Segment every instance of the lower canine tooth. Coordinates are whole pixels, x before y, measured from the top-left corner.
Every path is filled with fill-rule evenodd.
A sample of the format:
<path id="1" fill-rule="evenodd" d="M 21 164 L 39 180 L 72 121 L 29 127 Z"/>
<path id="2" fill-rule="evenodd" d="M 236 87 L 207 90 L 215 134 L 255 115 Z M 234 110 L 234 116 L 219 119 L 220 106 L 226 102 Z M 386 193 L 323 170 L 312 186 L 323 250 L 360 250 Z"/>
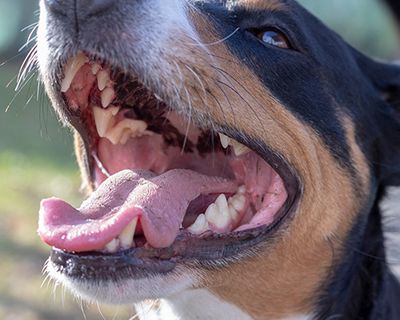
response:
<path id="1" fill-rule="evenodd" d="M 115 93 L 114 89 L 110 88 L 106 88 L 102 91 L 101 96 L 101 101 L 103 108 L 107 108 L 111 103 L 114 99 L 115 97 Z"/>
<path id="2" fill-rule="evenodd" d="M 120 243 L 118 239 L 114 239 L 108 243 L 105 247 L 106 251 L 110 253 L 113 253 L 117 252 L 117 251 L 119 247 Z"/>
<path id="3" fill-rule="evenodd" d="M 125 228 L 119 236 L 118 238 L 119 238 L 121 246 L 125 249 L 132 247 L 133 241 L 134 236 L 138 220 L 137 216 L 136 218 L 131 221 Z"/>
<path id="4" fill-rule="evenodd" d="M 189 227 L 187 229 L 189 232 L 195 235 L 199 235 L 209 230 L 209 227 L 208 222 L 205 215 L 204 214 L 200 214 L 202 215 L 199 215 L 194 223 Z"/>

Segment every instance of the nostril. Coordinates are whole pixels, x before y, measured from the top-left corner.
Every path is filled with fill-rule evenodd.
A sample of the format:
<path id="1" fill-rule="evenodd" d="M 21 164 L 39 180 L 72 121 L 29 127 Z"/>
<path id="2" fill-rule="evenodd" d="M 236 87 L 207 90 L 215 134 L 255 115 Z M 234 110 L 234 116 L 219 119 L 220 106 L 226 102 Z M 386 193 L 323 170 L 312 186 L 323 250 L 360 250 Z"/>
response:
<path id="1" fill-rule="evenodd" d="M 76 0 L 76 8 L 78 15 L 87 17 L 90 16 L 94 16 L 98 14 L 104 13 L 104 12 L 109 10 L 116 1 L 117 0 Z"/>

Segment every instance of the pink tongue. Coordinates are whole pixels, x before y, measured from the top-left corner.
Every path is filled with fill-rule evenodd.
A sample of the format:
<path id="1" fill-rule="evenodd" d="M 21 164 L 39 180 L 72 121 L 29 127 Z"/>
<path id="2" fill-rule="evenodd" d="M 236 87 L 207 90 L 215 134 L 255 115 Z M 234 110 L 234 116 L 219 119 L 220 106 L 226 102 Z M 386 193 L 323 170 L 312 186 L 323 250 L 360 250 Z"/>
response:
<path id="1" fill-rule="evenodd" d="M 146 240 L 153 248 L 162 248 L 170 246 L 176 237 L 190 202 L 202 194 L 223 193 L 231 193 L 236 191 L 237 186 L 234 182 L 220 178 L 206 176 L 189 170 L 175 169 L 158 176 L 146 171 L 122 171 L 110 177 L 77 209 L 62 200 L 53 198 L 42 201 L 40 211 L 38 232 L 41 238 L 50 245 L 68 251 L 81 252 L 104 249 L 105 245 L 118 236 L 129 222 L 135 218 L 139 217 Z"/>

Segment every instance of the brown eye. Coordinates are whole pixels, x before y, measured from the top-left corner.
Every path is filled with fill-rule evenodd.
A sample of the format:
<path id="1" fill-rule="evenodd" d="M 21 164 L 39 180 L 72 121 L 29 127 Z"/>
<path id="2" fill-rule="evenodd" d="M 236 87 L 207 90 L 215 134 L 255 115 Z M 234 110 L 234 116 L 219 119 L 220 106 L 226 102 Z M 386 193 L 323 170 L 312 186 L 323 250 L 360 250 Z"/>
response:
<path id="1" fill-rule="evenodd" d="M 267 44 L 285 49 L 287 49 L 291 48 L 290 44 L 287 38 L 282 32 L 275 30 L 262 30 L 264 31 L 260 31 L 255 34 L 260 40 Z"/>

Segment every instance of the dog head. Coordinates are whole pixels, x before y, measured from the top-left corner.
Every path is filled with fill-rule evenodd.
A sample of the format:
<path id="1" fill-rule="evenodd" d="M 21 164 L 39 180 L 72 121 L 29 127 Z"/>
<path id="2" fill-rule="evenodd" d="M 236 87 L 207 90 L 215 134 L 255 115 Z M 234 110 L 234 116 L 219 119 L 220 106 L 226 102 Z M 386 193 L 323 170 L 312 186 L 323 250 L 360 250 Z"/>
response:
<path id="1" fill-rule="evenodd" d="M 399 67 L 374 61 L 355 50 L 293 0 L 220 0 L 72 1 L 42 0 L 38 36 L 38 50 L 41 75 L 53 105 L 63 121 L 74 130 L 77 154 L 84 182 L 92 196 L 77 210 L 57 198 L 42 202 L 39 230 L 41 237 L 54 248 L 49 266 L 53 276 L 84 298 L 115 303 L 133 302 L 163 297 L 192 288 L 205 288 L 256 318 L 313 311 L 324 289 L 333 278 L 340 262 L 346 259 L 348 244 L 362 239 L 373 206 L 386 186 L 400 184 L 399 98 L 400 78 Z"/>

